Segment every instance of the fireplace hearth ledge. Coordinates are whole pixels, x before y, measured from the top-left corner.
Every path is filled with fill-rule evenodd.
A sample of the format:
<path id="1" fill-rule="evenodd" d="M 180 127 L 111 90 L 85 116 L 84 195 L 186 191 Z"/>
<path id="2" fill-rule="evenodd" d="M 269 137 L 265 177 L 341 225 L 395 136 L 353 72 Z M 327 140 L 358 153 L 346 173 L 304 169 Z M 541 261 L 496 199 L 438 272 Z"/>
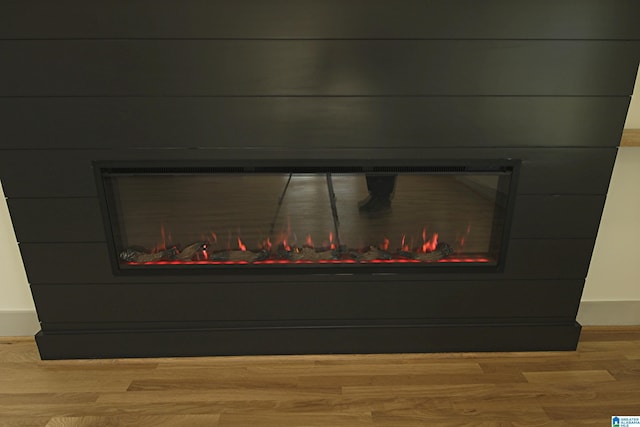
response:
<path id="1" fill-rule="evenodd" d="M 576 349 L 582 326 L 576 322 L 553 324 L 496 324 L 484 325 L 470 324 L 343 326 L 319 327 L 223 328 L 192 330 L 147 330 L 125 331 L 120 330 L 69 332 L 40 332 L 35 336 L 42 360 L 61 359 L 128 358 L 161 357 L 317 354 L 327 354 L 327 349 L 331 349 L 331 354 L 405 353 L 525 351 L 572 351 Z M 75 349 L 71 355 L 69 348 Z"/>

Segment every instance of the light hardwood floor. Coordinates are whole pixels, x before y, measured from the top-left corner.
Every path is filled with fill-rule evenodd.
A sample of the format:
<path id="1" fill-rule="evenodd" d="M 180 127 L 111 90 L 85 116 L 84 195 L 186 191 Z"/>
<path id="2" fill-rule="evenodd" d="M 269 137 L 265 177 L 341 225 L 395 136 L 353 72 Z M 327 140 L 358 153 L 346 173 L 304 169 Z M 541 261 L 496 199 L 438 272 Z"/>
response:
<path id="1" fill-rule="evenodd" d="M 75 426 L 196 426 L 489 426 L 529 425 L 562 426 L 585 425 L 610 426 L 612 415 L 640 415 L 640 327 L 609 328 L 584 328 L 578 351 L 573 352 L 283 356 L 57 361 L 40 361 L 33 338 L 0 338 L 0 426 Z"/>

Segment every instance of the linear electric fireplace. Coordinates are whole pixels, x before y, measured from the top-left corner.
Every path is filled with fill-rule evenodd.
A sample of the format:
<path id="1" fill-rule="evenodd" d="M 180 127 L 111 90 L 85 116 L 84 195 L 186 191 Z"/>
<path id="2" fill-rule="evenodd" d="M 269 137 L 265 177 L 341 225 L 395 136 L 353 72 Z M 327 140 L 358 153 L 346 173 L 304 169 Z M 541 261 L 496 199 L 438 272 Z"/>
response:
<path id="1" fill-rule="evenodd" d="M 42 359 L 260 354 L 560 350 L 575 350 L 581 332 L 576 317 L 640 57 L 640 2 L 633 0 L 482 1 L 454 0 L 333 0 L 110 2 L 65 1 L 65 7 L 42 0 L 0 3 L 0 113 L 0 176 L 42 328 L 36 337 Z"/>
<path id="2" fill-rule="evenodd" d="M 508 239 L 508 219 L 511 214 L 515 192 L 514 162 L 452 162 L 429 166 L 407 166 L 406 160 L 403 166 L 333 166 L 309 165 L 230 167 L 148 167 L 96 165 L 103 202 L 109 249 L 115 273 L 155 274 L 168 270 L 222 271 L 232 268 L 236 271 L 257 272 L 280 268 L 291 273 L 334 270 L 346 273 L 366 270 L 398 273 L 439 268 L 473 269 L 496 271 L 503 265 Z"/>

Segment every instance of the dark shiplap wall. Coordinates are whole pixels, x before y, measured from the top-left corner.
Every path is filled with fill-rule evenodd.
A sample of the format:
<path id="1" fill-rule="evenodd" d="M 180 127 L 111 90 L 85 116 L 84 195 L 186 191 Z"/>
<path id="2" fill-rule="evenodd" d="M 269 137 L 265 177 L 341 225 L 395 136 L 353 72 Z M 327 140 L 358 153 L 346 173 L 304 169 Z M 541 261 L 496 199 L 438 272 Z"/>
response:
<path id="1" fill-rule="evenodd" d="M 83 322 L 172 321 L 186 320 L 176 305 L 188 305 L 199 321 L 237 320 L 248 313 L 262 319 L 353 318 L 519 317 L 551 322 L 575 317 L 640 56 L 640 3 L 635 0 L 515 1 L 511 0 L 387 1 L 372 0 L 298 1 L 51 1 L 26 0 L 0 2 L 0 174 L 43 328 L 82 327 Z M 213 160 L 245 158 L 363 158 L 517 158 L 523 160 L 509 259 L 505 273 L 409 276 L 401 284 L 382 279 L 356 278 L 357 285 L 322 288 L 313 278 L 271 276 L 272 293 L 245 299 L 259 290 L 245 277 L 210 276 L 114 277 L 109 266 L 91 164 L 93 160 Z M 392 308 L 369 303 L 330 312 L 309 306 L 309 298 L 356 301 L 361 294 L 373 292 L 373 299 L 400 298 Z M 415 301 L 431 301 L 433 297 L 464 302 L 457 311 L 440 312 L 437 304 L 415 305 Z M 502 295 L 493 304 L 475 305 L 478 289 Z M 245 306 L 240 312 L 224 310 L 242 300 Z M 170 284 L 184 284 L 179 299 Z M 151 289 L 157 295 L 150 306 L 148 299 Z M 304 287 L 291 288 L 293 280 Z"/>

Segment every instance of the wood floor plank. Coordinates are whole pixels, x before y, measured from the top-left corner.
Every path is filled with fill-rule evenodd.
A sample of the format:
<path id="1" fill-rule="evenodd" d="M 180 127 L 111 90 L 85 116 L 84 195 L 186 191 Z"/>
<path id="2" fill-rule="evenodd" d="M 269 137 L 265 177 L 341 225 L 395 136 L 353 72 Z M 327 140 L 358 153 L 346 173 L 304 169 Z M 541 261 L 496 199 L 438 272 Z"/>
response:
<path id="1" fill-rule="evenodd" d="M 213 386 L 208 388 L 205 383 L 192 388 L 191 383 L 178 389 L 174 383 L 168 388 L 160 388 L 139 392 L 101 394 L 97 401 L 104 402 L 147 402 L 152 401 L 156 398 L 171 398 L 171 393 L 176 398 L 172 401 L 190 401 L 185 399 L 198 395 L 207 400 L 220 402 L 233 401 L 259 401 L 263 400 L 272 401 L 315 399 L 325 399 L 332 396 L 341 396 L 340 390 L 337 386 L 330 389 L 298 389 L 294 387 L 280 388 L 275 386 L 257 387 L 247 387 L 243 388 L 237 387 L 221 387 Z"/>
<path id="2" fill-rule="evenodd" d="M 58 392 L 64 393 L 87 392 L 97 392 L 126 391 L 130 383 L 130 380 L 117 378 L 98 380 L 90 378 L 67 378 L 63 375 L 49 376 L 37 378 L 25 378 L 24 382 L 20 383 L 18 379 L 14 377 L 10 378 L 0 378 L 0 394 L 15 393 L 45 393 L 51 390 L 54 383 Z"/>
<path id="3" fill-rule="evenodd" d="M 439 386 L 450 387 L 457 385 L 466 385 L 470 384 L 484 386 L 502 384 L 526 382 L 526 378 L 520 373 L 503 373 L 459 376 L 435 374 L 423 375 L 397 385 L 388 384 L 357 386 L 343 386 L 343 392 L 345 395 L 352 394 L 365 394 L 371 396 L 388 393 L 390 391 L 396 393 L 401 393 L 402 397 L 406 393 L 410 394 L 417 390 L 430 390 Z"/>
<path id="4" fill-rule="evenodd" d="M 617 380 L 606 370 L 573 370 L 569 371 L 557 371 L 535 372 L 523 372 L 523 374 L 528 381 L 534 383 L 545 383 L 549 384 L 564 383 L 595 383 L 615 381 Z"/>
<path id="5" fill-rule="evenodd" d="M 551 420 L 542 408 L 537 408 L 529 406 L 515 413 L 514 409 L 492 410 L 483 410 L 475 408 L 468 408 L 449 411 L 438 411 L 434 412 L 414 410 L 402 411 L 393 411 L 382 414 L 374 414 L 373 417 L 377 425 L 387 425 L 391 423 L 398 425 L 421 425 L 425 426 L 458 425 L 478 426 L 487 425 L 502 425 L 506 426 L 517 425 L 544 425 Z M 452 424 L 451 420 L 456 420 Z"/>
<path id="6" fill-rule="evenodd" d="M 601 425 L 611 425 L 611 417 L 617 415 L 631 415 L 635 416 L 640 413 L 640 405 L 637 401 L 631 404 L 602 403 L 593 402 L 589 405 L 582 405 L 578 404 L 550 407 L 543 407 L 550 419 L 557 420 L 571 419 L 575 422 L 590 422 L 593 420 L 602 420 Z M 604 424 L 608 421 L 609 424 Z"/>
<path id="7" fill-rule="evenodd" d="M 640 401 L 640 386 L 636 385 L 630 388 L 623 388 L 616 382 L 610 383 L 598 383 L 596 392 L 594 385 L 590 384 L 577 385 L 573 384 L 561 384 L 551 386 L 547 384 L 522 384 L 503 386 L 496 389 L 489 389 L 482 393 L 463 397 L 457 396 L 448 396 L 447 400 L 456 408 L 479 407 L 485 409 L 495 409 L 527 407 L 535 405 L 539 407 L 549 408 L 576 405 L 588 405 L 591 401 L 601 405 L 630 404 Z"/>
<path id="8" fill-rule="evenodd" d="M 589 359 L 555 360 L 536 360 L 534 356 L 529 359 L 497 361 L 485 361 L 480 363 L 483 372 L 488 374 L 495 373 L 536 372 L 575 371 L 602 370 L 607 370 L 613 374 L 614 370 L 617 372 L 622 372 L 626 370 L 632 370 L 635 364 L 634 362 L 625 358 L 621 359 L 602 358 L 593 360 Z"/>
<path id="9" fill-rule="evenodd" d="M 17 369 L 15 365 L 1 365 L 0 370 L 0 393 L 45 393 L 54 391 L 60 393 L 93 392 L 126 391 L 131 382 L 131 377 L 116 375 L 110 372 L 97 373 L 79 370 L 69 371 L 53 371 L 39 365 L 35 365 L 30 369 Z"/>
<path id="10" fill-rule="evenodd" d="M 103 427 L 118 426 L 153 427 L 181 427 L 185 426 L 194 427 L 210 427 L 218 425 L 219 415 L 188 415 L 166 416 L 153 416 L 121 415 L 123 416 L 101 417 L 58 417 L 52 418 L 46 427 L 95 427 L 99 426 Z"/>
<path id="11" fill-rule="evenodd" d="M 633 384 L 640 382 L 640 359 L 632 360 L 634 359 L 626 358 L 625 359 L 613 362 L 607 366 L 608 372 L 619 382 L 625 387 L 628 383 Z"/>
<path id="12" fill-rule="evenodd" d="M 9 417 L 0 415 L 0 426 L 7 427 L 45 427 L 51 417 L 44 417 L 40 418 L 20 416 L 16 417 Z"/>
<path id="13" fill-rule="evenodd" d="M 109 426 L 113 425 L 158 426 L 188 425 L 227 426 L 430 426 L 547 426 L 610 425 L 611 415 L 639 415 L 640 408 L 640 327 L 583 328 L 583 337 L 576 352 L 472 353 L 354 355 L 263 356 L 55 361 L 40 361 L 33 338 L 0 338 L 0 427 Z"/>
<path id="14" fill-rule="evenodd" d="M 397 399 L 413 399 L 417 398 L 424 399 L 452 396 L 472 396 L 482 394 L 488 389 L 493 389 L 497 387 L 495 384 L 476 384 L 468 383 L 466 384 L 446 384 L 424 385 L 381 386 L 351 386 L 343 387 L 343 395 L 351 398 L 368 399 L 377 399 L 392 396 Z"/>
<path id="15" fill-rule="evenodd" d="M 47 404 L 51 405 L 62 404 L 83 404 L 96 402 L 100 394 L 98 393 L 88 392 L 86 393 L 6 393 L 0 394 L 0 401 L 3 405 L 24 404 Z"/>
<path id="16" fill-rule="evenodd" d="M 8 339 L 0 339 L 0 359 L 3 363 L 10 363 L 14 362 L 21 363 L 27 363 L 31 362 L 36 363 L 40 361 L 38 350 L 34 345 L 33 338 L 19 337 L 12 337 Z"/>
<path id="17" fill-rule="evenodd" d="M 430 373 L 435 372 L 446 374 L 481 374 L 482 370 L 478 364 L 474 362 L 442 363 L 433 362 L 431 363 L 397 364 L 393 362 L 380 364 L 362 363 L 355 365 L 349 363 L 345 363 L 338 365 L 320 364 L 316 364 L 311 368 L 304 366 L 295 369 L 298 375 L 373 375 L 377 374 L 386 375 L 394 375 Z M 279 374 L 285 369 L 288 374 L 292 373 L 292 368 L 287 366 L 278 368 L 273 366 L 250 366 L 249 372 L 258 374 L 268 372 Z"/>
<path id="18" fill-rule="evenodd" d="M 638 340 L 625 340 L 617 341 L 613 340 L 593 341 L 588 341 L 580 344 L 580 349 L 582 357 L 588 357 L 590 353 L 596 353 L 606 351 L 606 352 L 613 351 L 619 353 L 627 354 L 631 355 L 640 353 L 640 339 Z"/>
<path id="19" fill-rule="evenodd" d="M 205 402 L 166 402 L 160 403 L 148 402 L 143 404 L 127 402 L 123 402 L 116 405 L 108 403 L 97 402 L 88 404 L 59 404 L 55 405 L 45 404 L 8 405 L 1 407 L 5 416 L 16 417 L 21 416 L 43 418 L 48 415 L 50 419 L 56 417 L 69 417 L 74 418 L 95 416 L 100 417 L 107 417 L 125 415 L 152 416 L 195 415 L 219 415 L 227 406 L 222 403 L 218 404 Z M 247 402 L 243 402 L 246 408 Z"/>
<path id="20" fill-rule="evenodd" d="M 245 427 L 249 426 L 272 427 L 294 426 L 315 427 L 324 427 L 328 426 L 343 427 L 350 427 L 373 426 L 373 421 L 370 413 L 356 414 L 326 413 L 298 413 L 294 414 L 275 411 L 249 411 L 245 412 L 226 412 L 221 415 L 218 426 L 221 427 Z"/>

